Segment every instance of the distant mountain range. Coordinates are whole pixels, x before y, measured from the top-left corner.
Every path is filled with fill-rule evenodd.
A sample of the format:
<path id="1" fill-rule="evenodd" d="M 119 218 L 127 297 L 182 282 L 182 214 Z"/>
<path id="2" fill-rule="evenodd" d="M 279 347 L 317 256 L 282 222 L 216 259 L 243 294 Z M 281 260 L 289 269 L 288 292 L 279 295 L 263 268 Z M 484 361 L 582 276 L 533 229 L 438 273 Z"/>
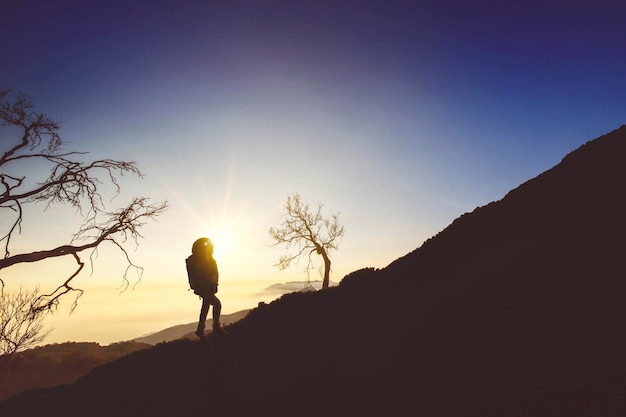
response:
<path id="1" fill-rule="evenodd" d="M 183 324 L 170 327 L 138 338 L 132 339 L 132 341 L 139 343 L 144 343 L 154 345 L 158 343 L 166 342 L 184 338 L 196 341 L 197 337 L 194 333 L 197 327 L 197 321 L 191 323 Z M 247 309 L 235 313 L 221 316 L 220 322 L 224 325 L 228 325 L 243 318 L 252 310 Z M 209 330 L 212 326 L 212 319 L 209 318 L 206 325 Z"/>
<path id="2" fill-rule="evenodd" d="M 0 415 L 35 415 L 56 410 L 65 415 L 162 416 L 196 414 L 208 416 L 450 416 L 477 417 L 626 415 L 626 343 L 625 318 L 626 270 L 624 237 L 626 233 L 626 125 L 618 129 L 589 142 L 566 156 L 558 165 L 514 189 L 503 198 L 461 216 L 421 246 L 382 269 L 366 268 L 347 275 L 336 287 L 320 291 L 291 293 L 252 310 L 243 318 L 228 326 L 228 337 L 211 337 L 207 342 L 177 340 L 138 351 L 98 367 L 72 384 L 23 393 L 0 403 Z"/>

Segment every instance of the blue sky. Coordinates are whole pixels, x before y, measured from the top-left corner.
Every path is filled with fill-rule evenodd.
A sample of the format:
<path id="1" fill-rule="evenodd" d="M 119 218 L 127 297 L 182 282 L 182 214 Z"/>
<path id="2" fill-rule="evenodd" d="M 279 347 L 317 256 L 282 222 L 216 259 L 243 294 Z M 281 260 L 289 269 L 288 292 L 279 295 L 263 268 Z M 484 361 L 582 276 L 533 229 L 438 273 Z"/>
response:
<path id="1" fill-rule="evenodd" d="M 562 157 L 587 141 L 622 126 L 626 119 L 626 69 L 624 7 L 617 2 L 596 1 L 585 4 L 549 1 L 314 1 L 54 1 L 4 0 L 0 17 L 0 33 L 3 39 L 0 85 L 32 96 L 39 110 L 64 123 L 61 132 L 72 150 L 88 151 L 90 157 L 135 160 L 146 176 L 142 181 L 124 178 L 124 193 L 111 204 L 122 206 L 126 197 L 141 194 L 172 203 L 158 223 L 147 225 L 135 257 L 146 269 L 143 282 L 178 285 L 182 275 L 181 263 L 196 236 L 207 235 L 216 241 L 216 255 L 224 281 L 252 279 L 280 282 L 304 277 L 301 268 L 280 272 L 273 266 L 283 251 L 269 246 L 268 228 L 279 224 L 285 197 L 297 191 L 312 205 L 322 202 L 327 213 L 338 212 L 347 232 L 334 259 L 332 280 L 364 266 L 383 267 L 416 248 L 463 213 L 501 198 L 511 189 L 557 164 Z M 29 220 L 39 228 L 29 236 L 25 231 L 17 245 L 52 244 L 70 235 L 64 222 L 49 223 L 44 214 L 33 213 Z M 118 284 L 124 261 L 102 263 L 113 285 Z"/>

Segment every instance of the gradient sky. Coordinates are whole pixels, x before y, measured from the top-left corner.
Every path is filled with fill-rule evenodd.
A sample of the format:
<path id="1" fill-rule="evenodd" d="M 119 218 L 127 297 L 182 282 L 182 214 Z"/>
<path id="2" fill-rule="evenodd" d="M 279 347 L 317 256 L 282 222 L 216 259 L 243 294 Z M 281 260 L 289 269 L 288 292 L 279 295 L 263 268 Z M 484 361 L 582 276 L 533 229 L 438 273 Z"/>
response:
<path id="1" fill-rule="evenodd" d="M 95 264 L 96 272 L 81 278 L 84 288 L 95 288 L 70 319 L 65 312 L 55 316 L 56 331 L 49 340 L 116 341 L 196 319 L 200 302 L 187 291 L 183 261 L 194 239 L 206 235 L 215 241 L 226 314 L 244 306 L 227 288 L 230 282 L 251 283 L 240 291 L 255 306 L 257 290 L 267 283 L 304 279 L 302 266 L 279 272 L 274 266 L 283 249 L 270 247 L 268 229 L 279 224 L 286 197 L 295 192 L 314 206 L 322 201 L 325 213 L 338 212 L 347 232 L 333 258 L 332 281 L 362 267 L 382 267 L 413 250 L 465 212 L 502 198 L 509 190 L 548 169 L 585 142 L 621 126 L 626 120 L 626 29 L 623 18 L 626 8 L 617 1 L 588 1 L 588 5 L 550 1 L 238 1 L 62 1 L 3 0 L 0 9 L 1 58 L 0 85 L 32 96 L 38 109 L 64 124 L 61 132 L 70 150 L 88 151 L 93 159 L 110 158 L 136 161 L 147 178 L 140 181 L 124 176 L 122 193 L 109 207 L 123 206 L 133 194 L 171 202 L 171 209 L 146 228 L 138 250 L 131 245 L 131 256 L 146 269 L 137 294 L 118 294 L 125 260 L 114 251 L 102 250 Z M 33 210 L 24 221 L 25 227 L 15 249 L 41 248 L 68 241 L 76 215 Z M 17 267 L 6 273 L 14 284 L 39 282 L 45 289 L 59 282 L 48 274 L 72 269 L 72 262 L 57 263 L 42 274 L 33 267 Z M 100 291 L 110 298 L 95 298 Z"/>

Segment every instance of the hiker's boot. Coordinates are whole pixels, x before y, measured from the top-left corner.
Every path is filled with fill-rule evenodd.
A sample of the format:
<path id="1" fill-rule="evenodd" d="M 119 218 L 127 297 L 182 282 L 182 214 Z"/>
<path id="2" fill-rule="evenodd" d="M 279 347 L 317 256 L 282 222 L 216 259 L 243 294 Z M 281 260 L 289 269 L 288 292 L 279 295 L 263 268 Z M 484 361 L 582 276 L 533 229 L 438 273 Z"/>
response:
<path id="1" fill-rule="evenodd" d="M 228 334 L 219 323 L 213 326 L 213 333 L 217 335 L 226 335 Z"/>
<path id="2" fill-rule="evenodd" d="M 195 335 L 198 336 L 201 340 L 205 340 L 206 338 L 203 327 L 200 327 L 196 330 Z"/>

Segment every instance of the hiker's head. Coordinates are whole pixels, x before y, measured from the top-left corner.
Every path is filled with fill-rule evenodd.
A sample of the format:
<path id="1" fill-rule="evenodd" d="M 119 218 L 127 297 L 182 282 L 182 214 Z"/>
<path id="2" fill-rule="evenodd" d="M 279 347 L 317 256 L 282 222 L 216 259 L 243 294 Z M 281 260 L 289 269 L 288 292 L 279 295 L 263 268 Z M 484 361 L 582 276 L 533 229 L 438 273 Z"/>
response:
<path id="1" fill-rule="evenodd" d="M 192 248 L 192 255 L 201 255 L 206 254 L 213 255 L 213 245 L 210 239 L 204 237 L 198 239 L 193 243 Z"/>

